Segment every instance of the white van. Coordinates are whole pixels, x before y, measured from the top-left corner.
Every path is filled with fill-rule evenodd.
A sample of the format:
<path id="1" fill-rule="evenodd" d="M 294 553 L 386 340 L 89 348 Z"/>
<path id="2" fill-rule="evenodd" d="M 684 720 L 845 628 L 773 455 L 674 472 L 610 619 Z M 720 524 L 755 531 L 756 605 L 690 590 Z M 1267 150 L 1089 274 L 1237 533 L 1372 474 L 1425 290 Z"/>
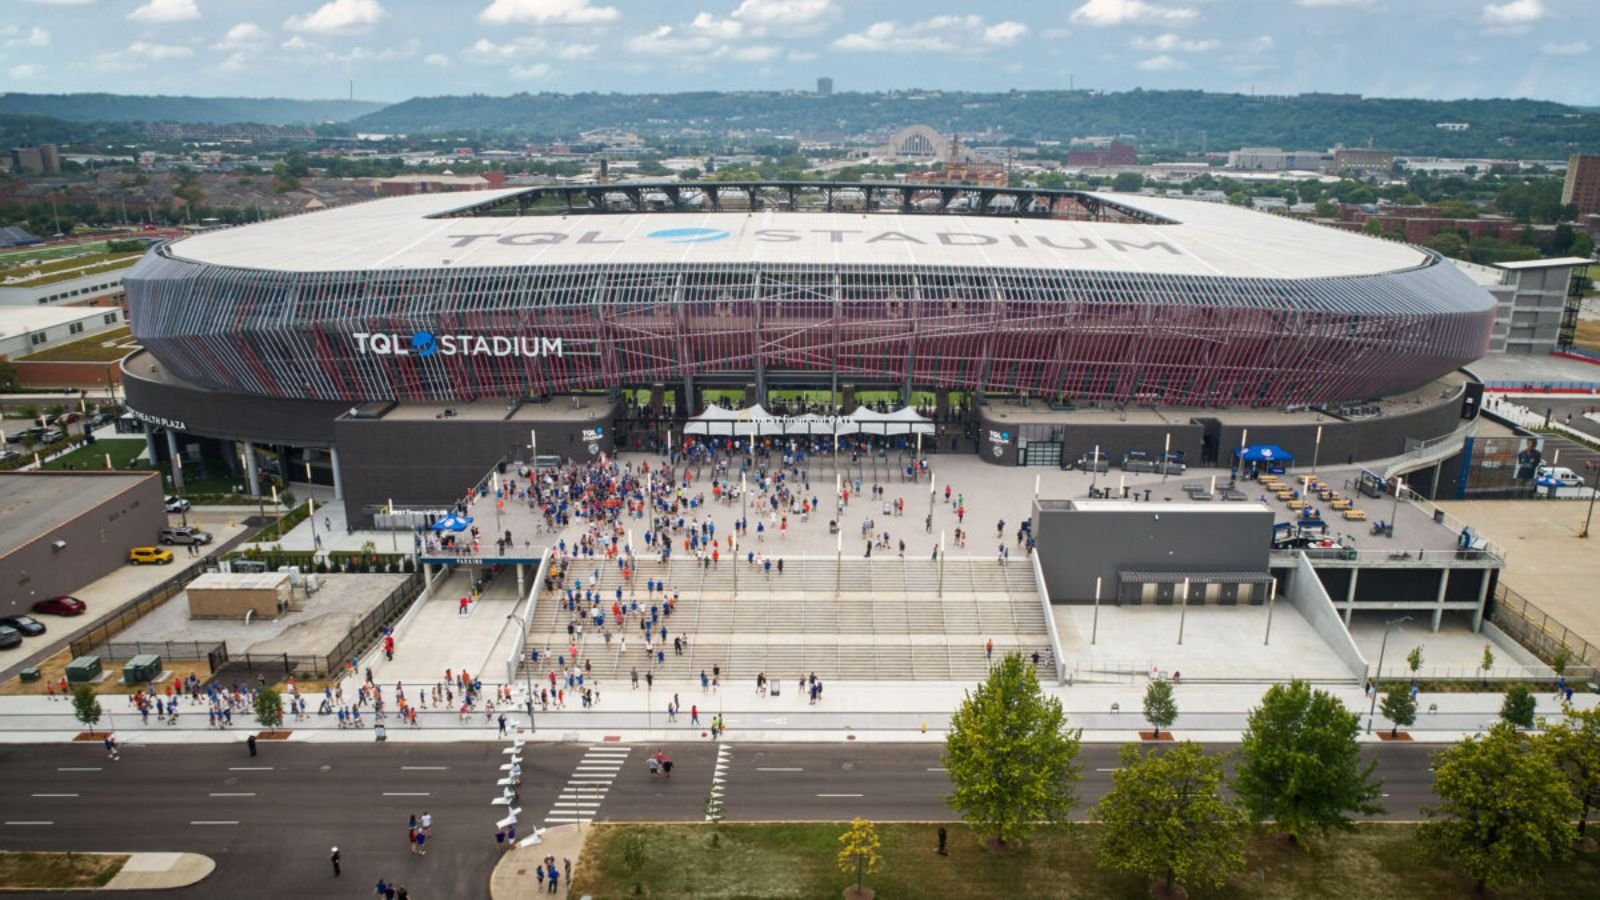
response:
<path id="1" fill-rule="evenodd" d="M 1536 472 L 1536 483 L 1542 486 L 1565 487 L 1579 487 L 1585 484 L 1584 479 L 1569 468 L 1557 466 L 1541 466 Z"/>

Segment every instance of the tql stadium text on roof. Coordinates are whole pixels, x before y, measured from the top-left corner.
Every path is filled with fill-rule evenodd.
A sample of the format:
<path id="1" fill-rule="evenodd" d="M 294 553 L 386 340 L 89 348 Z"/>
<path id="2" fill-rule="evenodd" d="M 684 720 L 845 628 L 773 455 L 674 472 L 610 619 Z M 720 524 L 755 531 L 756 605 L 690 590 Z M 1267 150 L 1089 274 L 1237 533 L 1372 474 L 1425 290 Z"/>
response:
<path id="1" fill-rule="evenodd" d="M 379 332 L 359 332 L 351 334 L 358 353 L 364 355 L 411 356 L 422 358 L 434 356 L 545 357 L 565 357 L 563 338 L 519 335 L 455 333 L 436 334 L 428 331 L 419 331 L 409 335 Z"/>

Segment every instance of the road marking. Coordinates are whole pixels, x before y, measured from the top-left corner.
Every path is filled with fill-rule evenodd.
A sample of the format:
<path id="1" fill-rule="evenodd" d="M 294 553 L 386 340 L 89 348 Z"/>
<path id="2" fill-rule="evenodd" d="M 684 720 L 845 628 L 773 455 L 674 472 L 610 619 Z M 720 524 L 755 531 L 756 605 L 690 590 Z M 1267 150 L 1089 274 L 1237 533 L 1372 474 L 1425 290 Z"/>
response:
<path id="1" fill-rule="evenodd" d="M 757 767 L 755 771 L 762 772 L 802 772 L 805 770 L 800 767 Z"/>
<path id="2" fill-rule="evenodd" d="M 49 826 L 54 824 L 53 821 L 41 820 L 8 820 L 3 823 L 7 826 Z"/>
<path id="3" fill-rule="evenodd" d="M 443 771 L 448 770 L 449 766 L 401 766 L 401 771 Z"/>
<path id="4" fill-rule="evenodd" d="M 405 797 L 426 797 L 431 796 L 431 792 L 383 792 L 382 796 Z"/>
<path id="5" fill-rule="evenodd" d="M 103 771 L 103 767 L 58 767 L 58 772 L 96 772 Z"/>
<path id="6" fill-rule="evenodd" d="M 228 771 L 273 771 L 274 767 L 267 766 L 265 767 L 229 767 Z"/>
<path id="7" fill-rule="evenodd" d="M 1111 767 L 1109 768 L 1096 768 L 1095 771 L 1105 773 L 1120 771 L 1122 769 L 1119 767 Z"/>
<path id="8" fill-rule="evenodd" d="M 35 798 L 76 798 L 80 796 L 78 793 L 33 793 L 31 796 Z"/>
<path id="9" fill-rule="evenodd" d="M 933 772 L 946 772 L 949 770 L 945 767 L 928 767 L 926 771 Z"/>
<path id="10" fill-rule="evenodd" d="M 254 797 L 258 795 L 253 792 L 213 792 L 208 795 L 214 798 L 241 797 Z"/>
<path id="11" fill-rule="evenodd" d="M 815 795 L 817 798 L 861 798 L 864 794 L 856 793 L 820 793 Z"/>
<path id="12" fill-rule="evenodd" d="M 227 825 L 239 825 L 239 820 L 192 820 L 190 824 L 196 826 Z"/>
<path id="13" fill-rule="evenodd" d="M 593 822 L 593 817 L 566 817 L 546 816 L 546 823 L 566 824 L 589 823 Z"/>

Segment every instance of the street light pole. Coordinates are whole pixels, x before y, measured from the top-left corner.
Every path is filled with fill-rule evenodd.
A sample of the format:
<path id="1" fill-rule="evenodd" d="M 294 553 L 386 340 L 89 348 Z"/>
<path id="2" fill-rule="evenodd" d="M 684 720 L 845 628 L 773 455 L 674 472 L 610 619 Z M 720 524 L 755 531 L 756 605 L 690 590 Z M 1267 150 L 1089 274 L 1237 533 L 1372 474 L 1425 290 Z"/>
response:
<path id="1" fill-rule="evenodd" d="M 1405 616 L 1386 623 L 1383 639 L 1380 645 L 1380 654 L 1376 672 L 1373 679 L 1373 691 L 1369 711 L 1369 720 L 1367 730 L 1369 736 L 1373 731 L 1373 721 L 1381 677 L 1381 668 L 1386 649 L 1387 638 L 1392 630 L 1402 624 L 1413 619 L 1409 616 Z"/>
<path id="2" fill-rule="evenodd" d="M 532 692 L 531 665 L 525 670 L 527 699 L 527 710 L 530 720 L 530 733 L 535 732 L 534 705 L 534 696 Z M 527 626 L 523 618 L 514 612 L 507 615 L 507 619 L 516 621 L 523 630 L 524 634 L 524 648 L 526 648 Z M 533 586 L 533 590 L 537 591 L 539 587 L 537 584 Z M 524 660 L 519 660 L 519 666 L 525 664 Z"/>
<path id="3" fill-rule="evenodd" d="M 1589 530 L 1595 503 L 1596 494 L 1600 492 L 1600 484 L 1590 487 L 1591 493 L 1590 500 L 1584 523 L 1579 535 L 1580 538 L 1588 538 Z M 1600 463 L 1591 460 L 1585 462 L 1586 471 L 1600 469 Z"/>

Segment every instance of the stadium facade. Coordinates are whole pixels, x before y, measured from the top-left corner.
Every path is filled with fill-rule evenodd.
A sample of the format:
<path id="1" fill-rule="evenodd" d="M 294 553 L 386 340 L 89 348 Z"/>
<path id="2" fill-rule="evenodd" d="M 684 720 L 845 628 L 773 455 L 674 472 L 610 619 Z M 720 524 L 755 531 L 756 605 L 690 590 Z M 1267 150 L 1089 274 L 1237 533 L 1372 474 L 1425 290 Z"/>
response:
<path id="1" fill-rule="evenodd" d="M 129 403 L 150 420 L 183 423 L 209 404 L 237 422 L 187 430 L 207 437 L 308 445 L 300 414 L 325 422 L 357 419 L 374 405 L 504 403 L 507 421 L 540 416 L 514 412 L 518 402 L 584 391 L 669 388 L 677 401 L 656 420 L 694 412 L 705 388 L 740 387 L 755 401 L 778 389 L 890 389 L 907 399 L 923 391 L 978 400 L 969 435 L 982 437 L 985 396 L 1031 397 L 1054 404 L 1275 410 L 1346 405 L 1417 391 L 1483 355 L 1497 314 L 1494 298 L 1448 262 L 1428 251 L 1228 206 L 1152 197 L 968 188 L 754 184 L 530 189 L 395 198 L 186 238 L 153 250 L 125 277 L 134 334 L 147 349 L 127 362 Z M 589 427 L 568 427 L 567 443 L 586 451 L 623 410 L 612 405 Z M 1393 443 L 1436 436 L 1408 433 L 1349 454 L 1386 452 Z M 335 453 L 337 427 L 329 423 L 313 436 Z M 512 441 L 510 426 L 492 454 L 503 457 Z M 995 461 L 1027 461 L 1009 450 Z"/>

